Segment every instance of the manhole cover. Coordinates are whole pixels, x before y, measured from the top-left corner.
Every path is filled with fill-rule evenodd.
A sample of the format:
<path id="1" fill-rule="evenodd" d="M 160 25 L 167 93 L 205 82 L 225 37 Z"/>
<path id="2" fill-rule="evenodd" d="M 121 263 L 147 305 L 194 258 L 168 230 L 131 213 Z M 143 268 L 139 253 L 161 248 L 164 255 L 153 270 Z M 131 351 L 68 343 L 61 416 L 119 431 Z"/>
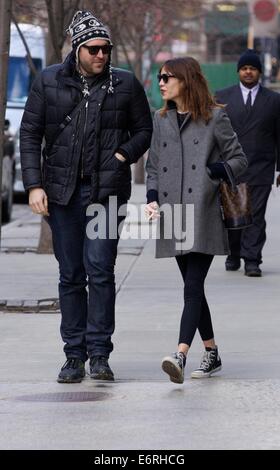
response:
<path id="1" fill-rule="evenodd" d="M 17 400 L 31 402 L 79 402 L 98 401 L 102 401 L 107 400 L 111 398 L 111 394 L 100 392 L 66 392 L 62 393 L 49 393 L 29 395 L 25 395 L 14 398 Z"/>

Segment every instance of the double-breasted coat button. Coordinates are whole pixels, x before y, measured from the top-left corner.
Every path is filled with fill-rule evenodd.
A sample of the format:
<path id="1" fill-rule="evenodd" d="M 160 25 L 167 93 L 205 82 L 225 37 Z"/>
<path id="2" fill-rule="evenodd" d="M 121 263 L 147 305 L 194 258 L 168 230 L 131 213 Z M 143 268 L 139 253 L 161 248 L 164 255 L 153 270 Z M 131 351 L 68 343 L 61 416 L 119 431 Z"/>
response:
<path id="1" fill-rule="evenodd" d="M 193 171 L 194 170 L 196 169 L 196 165 L 193 164 L 192 167 Z"/>
<path id="2" fill-rule="evenodd" d="M 166 172 L 167 172 L 167 167 L 163 167 L 163 171 Z"/>
<path id="3" fill-rule="evenodd" d="M 188 191 L 190 193 L 192 193 L 192 188 L 189 188 Z"/>
<path id="4" fill-rule="evenodd" d="M 199 142 L 199 140 L 198 139 L 194 139 L 193 142 L 194 144 L 198 144 Z"/>
<path id="5" fill-rule="evenodd" d="M 167 194 L 169 193 L 165 192 L 162 194 L 166 197 L 169 195 Z"/>
<path id="6" fill-rule="evenodd" d="M 163 147 L 167 147 L 167 143 L 165 141 L 163 144 Z"/>

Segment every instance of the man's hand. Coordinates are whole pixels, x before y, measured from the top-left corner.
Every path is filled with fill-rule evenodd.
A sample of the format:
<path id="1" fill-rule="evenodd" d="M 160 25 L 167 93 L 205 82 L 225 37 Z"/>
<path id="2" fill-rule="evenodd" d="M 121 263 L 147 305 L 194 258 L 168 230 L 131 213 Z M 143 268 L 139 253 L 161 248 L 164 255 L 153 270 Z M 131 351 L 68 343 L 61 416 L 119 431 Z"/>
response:
<path id="1" fill-rule="evenodd" d="M 280 173 L 279 173 L 276 180 L 276 186 L 277 188 L 280 184 Z"/>
<path id="2" fill-rule="evenodd" d="M 124 156 L 119 153 L 117 152 L 116 151 L 115 156 L 116 158 L 122 162 L 125 162 L 126 161 L 125 157 L 122 157 Z"/>
<path id="3" fill-rule="evenodd" d="M 38 214 L 45 216 L 49 216 L 48 209 L 48 201 L 47 196 L 44 190 L 40 188 L 34 188 L 29 191 L 29 205 L 33 212 L 33 213 Z"/>
<path id="4" fill-rule="evenodd" d="M 159 218 L 160 216 L 158 203 L 155 201 L 150 203 L 145 206 L 145 214 L 148 220 L 153 220 Z"/>

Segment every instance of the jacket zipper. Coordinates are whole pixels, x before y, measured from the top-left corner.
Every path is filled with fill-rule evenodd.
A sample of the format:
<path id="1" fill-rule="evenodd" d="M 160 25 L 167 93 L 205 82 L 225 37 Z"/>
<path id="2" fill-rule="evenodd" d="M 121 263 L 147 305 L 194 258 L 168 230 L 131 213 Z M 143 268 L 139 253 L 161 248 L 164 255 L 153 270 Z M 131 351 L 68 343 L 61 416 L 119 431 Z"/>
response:
<path id="1" fill-rule="evenodd" d="M 83 178 L 84 174 L 84 148 L 85 144 L 86 130 L 87 125 L 88 109 L 88 101 L 86 101 L 85 108 L 85 119 L 83 133 L 83 143 L 82 147 L 81 162 L 81 178 Z"/>

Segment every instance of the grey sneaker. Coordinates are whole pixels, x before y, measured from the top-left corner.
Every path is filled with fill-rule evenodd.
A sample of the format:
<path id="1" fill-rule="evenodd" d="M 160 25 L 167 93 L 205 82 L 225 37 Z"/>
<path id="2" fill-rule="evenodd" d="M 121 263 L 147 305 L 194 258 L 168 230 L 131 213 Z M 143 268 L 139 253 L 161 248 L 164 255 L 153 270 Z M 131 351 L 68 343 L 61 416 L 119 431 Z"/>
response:
<path id="1" fill-rule="evenodd" d="M 162 363 L 162 367 L 163 371 L 169 375 L 170 379 L 172 382 L 182 384 L 184 381 L 184 370 L 186 361 L 186 357 L 183 353 L 179 352 L 177 352 L 172 354 L 172 356 L 167 356 L 163 358 Z"/>
<path id="2" fill-rule="evenodd" d="M 211 376 L 213 374 L 221 370 L 222 368 L 222 364 L 221 359 L 218 353 L 218 348 L 214 349 L 208 348 L 206 348 L 201 362 L 200 367 L 191 373 L 191 377 L 200 379 L 201 378 L 207 378 Z"/>

